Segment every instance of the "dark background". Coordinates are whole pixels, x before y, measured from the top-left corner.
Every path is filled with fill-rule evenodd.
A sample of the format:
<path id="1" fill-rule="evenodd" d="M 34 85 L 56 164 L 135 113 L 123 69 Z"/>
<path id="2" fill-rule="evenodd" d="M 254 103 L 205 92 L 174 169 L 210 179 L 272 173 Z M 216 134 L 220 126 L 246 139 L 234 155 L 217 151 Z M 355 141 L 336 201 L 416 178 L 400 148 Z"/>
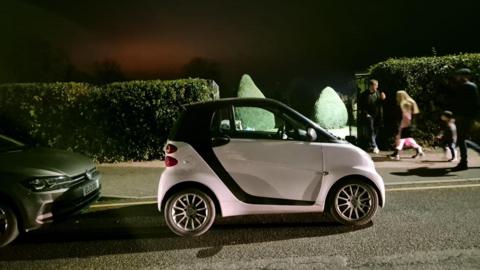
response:
<path id="1" fill-rule="evenodd" d="M 215 79 L 222 86 L 222 96 L 234 95 L 241 74 L 248 73 L 268 97 L 284 98 L 287 92 L 312 90 L 319 91 L 328 85 L 345 94 L 353 91 L 353 73 L 367 69 L 369 65 L 393 57 L 426 56 L 479 51 L 479 0 L 441 1 L 378 1 L 163 1 L 159 0 L 129 1 L 110 0 L 94 1 L 2 0 L 0 20 L 0 82 L 51 81 L 63 81 L 67 80 L 102 82 L 130 79 L 169 79 L 187 76 L 200 76 Z"/>

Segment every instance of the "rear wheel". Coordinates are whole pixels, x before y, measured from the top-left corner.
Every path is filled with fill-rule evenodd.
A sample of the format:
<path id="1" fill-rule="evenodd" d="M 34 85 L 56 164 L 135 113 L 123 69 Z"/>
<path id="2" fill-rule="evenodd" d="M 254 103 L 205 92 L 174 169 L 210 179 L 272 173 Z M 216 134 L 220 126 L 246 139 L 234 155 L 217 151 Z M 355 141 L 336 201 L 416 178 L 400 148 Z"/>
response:
<path id="1" fill-rule="evenodd" d="M 12 208 L 5 204 L 0 203 L 0 247 L 5 246 L 14 240 L 19 234 L 18 223 L 17 218 Z"/>
<path id="2" fill-rule="evenodd" d="M 216 215 L 214 202 L 208 194 L 196 189 L 186 189 L 171 196 L 167 201 L 165 205 L 164 212 L 166 223 L 170 230 L 176 234 L 182 236 L 198 236 L 203 234 L 209 230 L 213 223 Z"/>
<path id="3" fill-rule="evenodd" d="M 365 181 L 359 180 L 347 180 L 335 186 L 331 192 L 329 199 L 330 212 L 335 220 L 346 225 L 354 225 L 359 226 L 364 225 L 371 221 L 378 208 L 378 195 L 375 189 L 370 184 Z"/>

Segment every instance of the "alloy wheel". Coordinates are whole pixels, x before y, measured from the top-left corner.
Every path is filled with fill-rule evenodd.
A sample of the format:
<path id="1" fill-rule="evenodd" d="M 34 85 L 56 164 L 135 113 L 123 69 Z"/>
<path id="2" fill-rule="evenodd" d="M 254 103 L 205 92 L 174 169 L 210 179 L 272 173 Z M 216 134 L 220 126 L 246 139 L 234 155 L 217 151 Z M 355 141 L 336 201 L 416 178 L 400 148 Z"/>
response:
<path id="1" fill-rule="evenodd" d="M 8 220 L 6 210 L 0 207 L 0 236 L 2 236 L 6 234 L 8 229 Z"/>
<path id="2" fill-rule="evenodd" d="M 357 184 L 351 184 L 343 186 L 336 194 L 335 199 L 335 206 L 338 214 L 344 219 L 348 221 L 356 221 L 361 219 L 368 215 L 371 210 L 373 206 L 373 195 L 370 190 L 361 185 Z"/>
<path id="3" fill-rule="evenodd" d="M 171 217 L 174 224 L 180 229 L 188 232 L 197 230 L 206 224 L 208 220 L 210 213 L 208 205 L 206 201 L 201 197 L 193 193 L 186 193 L 178 197 L 173 203 L 171 210 Z"/>

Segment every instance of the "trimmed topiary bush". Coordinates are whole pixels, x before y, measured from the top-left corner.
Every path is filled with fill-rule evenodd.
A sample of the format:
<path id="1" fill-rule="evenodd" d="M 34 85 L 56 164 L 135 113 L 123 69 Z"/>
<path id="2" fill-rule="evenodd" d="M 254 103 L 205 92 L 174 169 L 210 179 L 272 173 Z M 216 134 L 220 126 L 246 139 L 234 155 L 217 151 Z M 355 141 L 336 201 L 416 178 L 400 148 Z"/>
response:
<path id="1" fill-rule="evenodd" d="M 260 109 L 243 109 L 239 108 L 241 109 L 236 109 L 235 118 L 241 121 L 243 127 L 256 127 L 263 130 L 271 129 L 275 127 L 275 120 L 273 114 Z M 261 91 L 255 84 L 251 78 L 248 74 L 244 74 L 241 78 L 237 95 L 238 97 L 265 98 L 264 94 Z"/>
<path id="2" fill-rule="evenodd" d="M 210 81 L 199 79 L 188 79 L 169 81 L 136 81 L 116 83 L 99 86 L 82 83 L 37 83 L 0 85 L 0 131 L 14 137 L 34 141 L 44 145 L 83 153 L 103 161 L 148 160 L 161 157 L 165 141 L 182 104 L 213 99 L 219 93 Z"/>
<path id="3" fill-rule="evenodd" d="M 330 87 L 325 87 L 322 91 L 318 99 L 315 104 L 315 109 L 314 118 L 317 123 L 322 127 L 328 129 L 335 129 L 345 127 L 347 123 L 348 119 L 348 114 L 347 109 L 340 97 L 334 89 Z"/>
<path id="4" fill-rule="evenodd" d="M 246 97 L 261 98 L 265 98 L 264 94 L 261 91 L 255 84 L 251 77 L 247 74 L 244 74 L 241 78 L 239 85 L 239 88 L 237 94 L 238 97 Z"/>
<path id="5" fill-rule="evenodd" d="M 478 85 L 480 77 L 480 54 L 463 54 L 447 56 L 392 59 L 378 63 L 370 67 L 371 77 L 379 81 L 380 89 L 387 94 L 387 99 L 385 103 L 384 110 L 385 127 L 382 130 L 381 135 L 385 141 L 394 136 L 398 129 L 398 124 L 400 113 L 396 105 L 395 96 L 396 91 L 405 89 L 416 101 L 421 111 L 414 119 L 416 126 L 415 136 L 423 143 L 427 145 L 432 143 L 431 136 L 438 132 L 439 117 L 442 111 L 449 108 L 448 93 L 452 87 L 451 82 L 451 75 L 456 69 L 466 67 L 471 69 L 473 73 L 472 80 Z M 480 133 L 474 136 L 480 137 Z"/>

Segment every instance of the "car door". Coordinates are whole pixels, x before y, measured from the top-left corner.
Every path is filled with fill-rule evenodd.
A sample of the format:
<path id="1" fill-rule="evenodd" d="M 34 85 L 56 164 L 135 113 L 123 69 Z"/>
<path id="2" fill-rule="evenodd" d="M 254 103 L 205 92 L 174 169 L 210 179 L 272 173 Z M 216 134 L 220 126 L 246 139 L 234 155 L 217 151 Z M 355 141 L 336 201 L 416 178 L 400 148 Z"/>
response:
<path id="1" fill-rule="evenodd" d="M 213 150 L 220 163 L 242 191 L 251 196 L 250 203 L 282 204 L 313 204 L 319 191 L 323 174 L 323 161 L 321 143 L 309 141 L 306 132 L 308 125 L 277 109 L 265 108 L 258 106 L 231 106 L 216 113 L 212 122 L 213 136 Z"/>

